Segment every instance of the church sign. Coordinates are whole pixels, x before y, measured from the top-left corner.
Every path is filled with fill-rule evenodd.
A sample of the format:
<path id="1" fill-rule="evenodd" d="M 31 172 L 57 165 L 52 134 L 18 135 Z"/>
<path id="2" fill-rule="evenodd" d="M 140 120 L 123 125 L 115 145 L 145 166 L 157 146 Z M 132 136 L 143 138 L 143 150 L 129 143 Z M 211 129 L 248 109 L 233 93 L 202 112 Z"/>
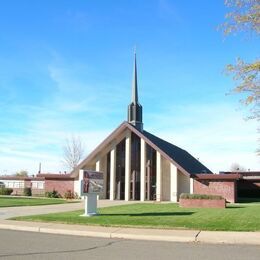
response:
<path id="1" fill-rule="evenodd" d="M 83 173 L 83 178 L 81 181 L 81 196 L 87 195 L 90 194 L 98 194 L 103 192 L 104 180 L 103 173 L 89 170 L 84 170 Z"/>
<path id="2" fill-rule="evenodd" d="M 85 206 L 85 212 L 82 216 L 90 217 L 93 216 L 97 215 L 97 198 L 99 194 L 103 192 L 104 180 L 104 176 L 102 172 L 100 172 L 89 170 L 85 170 L 81 169 L 79 173 L 80 187 L 80 196 L 84 196 Z"/>

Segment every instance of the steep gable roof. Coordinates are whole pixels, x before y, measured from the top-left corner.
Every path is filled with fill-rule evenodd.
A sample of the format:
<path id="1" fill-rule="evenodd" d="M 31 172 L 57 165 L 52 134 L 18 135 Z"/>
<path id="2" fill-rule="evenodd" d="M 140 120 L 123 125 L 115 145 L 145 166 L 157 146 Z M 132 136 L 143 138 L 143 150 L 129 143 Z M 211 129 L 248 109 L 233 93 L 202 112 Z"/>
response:
<path id="1" fill-rule="evenodd" d="M 143 131 L 144 136 L 145 136 L 155 145 L 163 151 L 174 161 L 184 168 L 187 172 L 191 174 L 200 173 L 211 173 L 211 171 L 199 161 L 186 151 L 154 135 L 146 131 Z"/>
<path id="2" fill-rule="evenodd" d="M 209 169 L 200 162 L 186 151 L 150 133 L 146 131 L 140 131 L 128 122 L 124 122 L 117 128 L 91 153 L 78 165 L 76 169 L 71 172 L 72 176 L 76 175 L 78 170 L 82 168 L 85 164 L 95 157 L 97 153 L 103 149 L 106 145 L 110 144 L 112 140 L 126 129 L 128 129 L 144 140 L 149 145 L 155 150 L 160 152 L 162 156 L 169 160 L 178 168 L 185 174 L 188 175 L 198 173 L 213 173 Z"/>

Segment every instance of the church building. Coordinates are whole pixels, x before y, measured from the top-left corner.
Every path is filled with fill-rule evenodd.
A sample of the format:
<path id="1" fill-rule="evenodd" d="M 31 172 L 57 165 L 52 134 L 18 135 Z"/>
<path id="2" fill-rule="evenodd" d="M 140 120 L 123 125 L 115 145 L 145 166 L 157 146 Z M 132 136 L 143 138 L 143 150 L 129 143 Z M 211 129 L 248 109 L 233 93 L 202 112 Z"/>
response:
<path id="1" fill-rule="evenodd" d="M 135 54 L 132 88 L 132 95 L 131 102 L 128 107 L 128 119 L 122 123 L 80 163 L 76 169 L 72 171 L 71 175 L 74 179 L 74 191 L 79 194 L 80 185 L 79 174 L 80 169 L 100 171 L 104 173 L 104 192 L 100 197 L 104 199 L 117 200 L 139 200 L 143 201 L 147 200 L 168 201 L 177 202 L 181 193 L 193 193 L 193 175 L 203 173 L 212 173 L 208 168 L 186 151 L 164 140 L 145 130 L 143 126 L 143 122 L 142 107 L 138 99 L 137 68 Z"/>

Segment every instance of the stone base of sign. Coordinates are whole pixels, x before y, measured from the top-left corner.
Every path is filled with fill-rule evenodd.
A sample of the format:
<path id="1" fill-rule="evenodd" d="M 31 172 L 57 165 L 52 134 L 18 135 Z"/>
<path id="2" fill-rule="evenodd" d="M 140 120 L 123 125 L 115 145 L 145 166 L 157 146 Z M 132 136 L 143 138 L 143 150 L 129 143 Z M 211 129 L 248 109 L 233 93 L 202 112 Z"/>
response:
<path id="1" fill-rule="evenodd" d="M 79 216 L 86 217 L 91 217 L 99 215 L 96 213 L 90 213 L 88 214 L 83 214 Z"/>

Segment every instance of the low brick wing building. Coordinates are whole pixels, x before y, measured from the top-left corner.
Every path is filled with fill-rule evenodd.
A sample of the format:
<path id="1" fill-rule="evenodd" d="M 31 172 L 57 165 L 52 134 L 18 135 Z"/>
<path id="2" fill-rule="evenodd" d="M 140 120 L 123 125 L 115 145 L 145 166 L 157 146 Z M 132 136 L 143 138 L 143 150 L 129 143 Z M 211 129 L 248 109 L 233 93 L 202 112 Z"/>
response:
<path id="1" fill-rule="evenodd" d="M 6 188 L 12 188 L 13 190 L 12 195 L 23 195 L 24 188 L 28 187 L 31 188 L 32 196 L 44 196 L 46 192 L 50 192 L 55 190 L 62 196 L 64 196 L 65 192 L 69 191 L 74 192 L 74 178 L 72 178 L 70 174 L 53 174 L 47 173 L 49 174 L 39 174 L 35 176 L 28 177 L 20 176 L 10 176 L 6 175 L 4 176 L 0 176 L 0 182 L 2 182 Z"/>
<path id="2" fill-rule="evenodd" d="M 196 174 L 192 177 L 194 178 L 193 185 L 193 192 L 197 194 L 222 195 L 228 202 L 237 202 L 241 198 L 260 198 L 260 172 L 241 172 L 237 173 L 231 172 L 224 172 L 221 174 Z"/>

